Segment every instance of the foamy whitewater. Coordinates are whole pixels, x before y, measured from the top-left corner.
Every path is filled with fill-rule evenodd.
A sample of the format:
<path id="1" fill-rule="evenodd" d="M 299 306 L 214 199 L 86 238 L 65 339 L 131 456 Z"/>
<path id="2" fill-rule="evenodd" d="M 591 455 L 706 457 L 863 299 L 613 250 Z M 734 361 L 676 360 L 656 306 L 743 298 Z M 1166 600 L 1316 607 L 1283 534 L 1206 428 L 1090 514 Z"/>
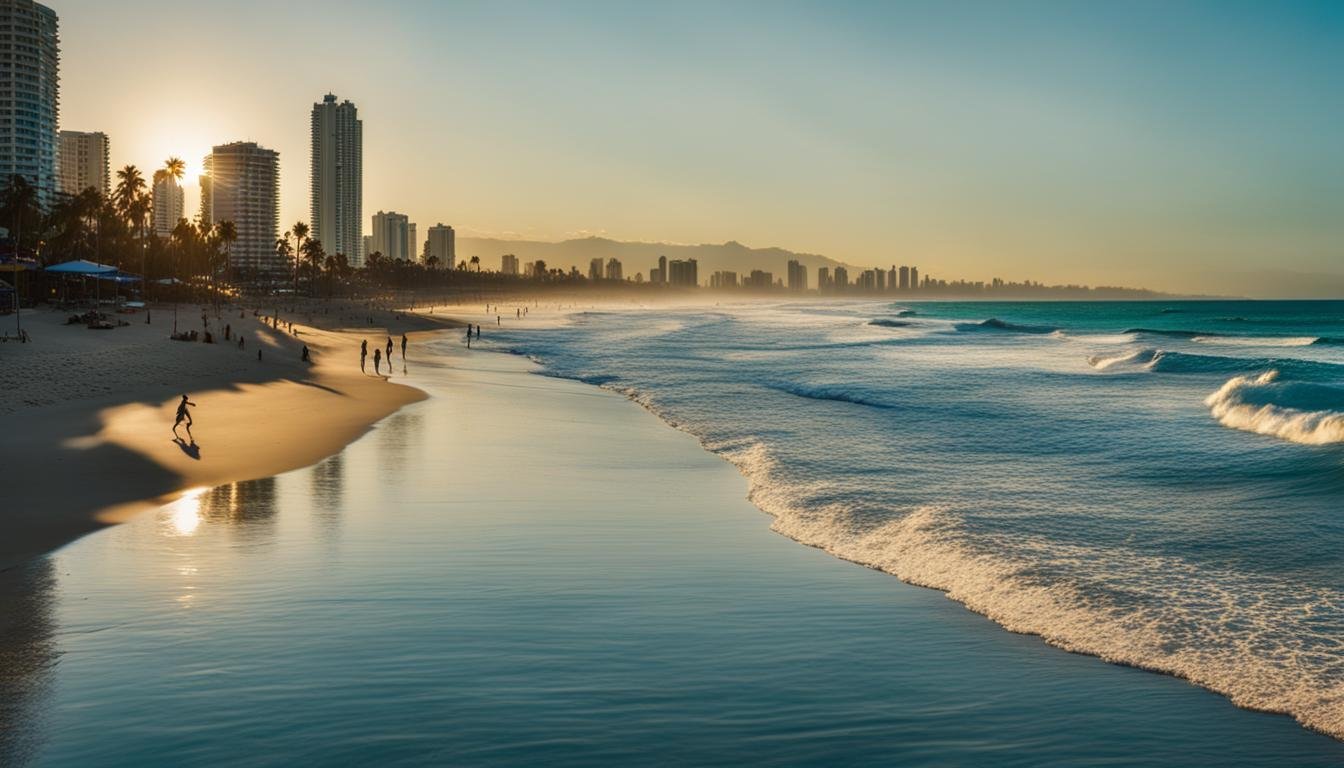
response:
<path id="1" fill-rule="evenodd" d="M 564 328 L 493 331 L 493 345 L 532 356 L 550 373 L 623 391 L 739 467 L 751 482 L 753 500 L 786 536 L 947 594 L 1013 631 L 1037 634 L 1059 647 L 1182 677 L 1228 696 L 1240 706 L 1290 714 L 1308 726 L 1344 739 L 1344 377 L 1344 302 L 924 303 L 770 304 L 575 314 Z"/>

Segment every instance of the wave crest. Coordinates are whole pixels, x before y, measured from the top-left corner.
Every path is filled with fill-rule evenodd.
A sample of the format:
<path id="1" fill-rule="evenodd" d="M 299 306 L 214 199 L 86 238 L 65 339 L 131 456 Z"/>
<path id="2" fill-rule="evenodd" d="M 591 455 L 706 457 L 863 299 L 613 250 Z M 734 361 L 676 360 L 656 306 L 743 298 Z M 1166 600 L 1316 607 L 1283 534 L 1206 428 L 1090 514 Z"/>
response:
<path id="1" fill-rule="evenodd" d="M 1344 442 L 1344 388 L 1325 384 L 1280 381 L 1278 370 L 1272 370 L 1258 375 L 1233 377 L 1205 400 L 1213 416 L 1227 427 L 1270 436 L 1302 444 L 1319 445 Z"/>
<path id="2" fill-rule="evenodd" d="M 991 318 L 979 323 L 959 323 L 954 326 L 959 331 L 999 331 L 1034 334 L 1051 334 L 1061 330 L 1052 326 L 1046 326 L 1012 323 L 995 318 Z"/>

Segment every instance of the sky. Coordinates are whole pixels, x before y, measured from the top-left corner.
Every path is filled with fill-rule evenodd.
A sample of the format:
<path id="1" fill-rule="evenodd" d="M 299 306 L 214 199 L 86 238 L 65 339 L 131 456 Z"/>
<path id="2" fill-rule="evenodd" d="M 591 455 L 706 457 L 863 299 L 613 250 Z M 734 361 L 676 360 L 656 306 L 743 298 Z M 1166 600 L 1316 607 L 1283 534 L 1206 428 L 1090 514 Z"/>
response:
<path id="1" fill-rule="evenodd" d="M 1036 280 L 1217 292 L 1240 283 L 1274 294 L 1344 278 L 1344 4 L 1282 2 L 746 2 L 232 2 L 49 0 L 61 18 L 61 127 L 109 133 L 113 168 L 133 162 L 148 174 L 172 153 L 185 158 L 193 174 L 212 144 L 251 139 L 281 153 L 282 227 L 308 218 L 309 112 L 328 91 L 356 103 L 364 123 L 364 211 L 397 210 L 419 225 L 452 224 L 460 235 L 556 240 L 590 235 L 675 243 L 738 242 L 823 254 L 857 265 L 918 264 L 924 273 L 950 278 Z"/>

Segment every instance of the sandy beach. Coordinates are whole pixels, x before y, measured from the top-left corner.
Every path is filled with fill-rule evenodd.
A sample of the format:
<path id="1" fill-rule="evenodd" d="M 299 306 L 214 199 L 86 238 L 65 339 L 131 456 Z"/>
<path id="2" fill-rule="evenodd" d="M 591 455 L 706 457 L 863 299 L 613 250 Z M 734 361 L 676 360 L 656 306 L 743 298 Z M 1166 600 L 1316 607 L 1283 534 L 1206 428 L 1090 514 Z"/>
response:
<path id="1" fill-rule="evenodd" d="M 173 307 L 154 307 L 149 314 L 116 315 L 129 325 L 100 331 L 65 323 L 69 313 L 47 308 L 24 312 L 22 321 L 34 343 L 0 343 L 0 414 L 6 426 L 0 436 L 0 456 L 6 473 L 0 491 L 6 501 L 0 514 L 0 571 L 82 535 L 163 503 L 185 489 L 270 475 L 314 463 L 340 449 L 386 415 L 423 397 L 422 391 L 400 383 L 407 365 L 400 352 L 400 334 L 411 333 L 410 360 L 423 333 L 455 325 L 448 315 L 374 309 L 352 302 L 312 302 L 278 312 L 279 328 L 264 321 L 274 310 L 248 304 L 219 309 L 183 304 L 176 311 L 178 329 L 201 330 L 204 311 L 217 338 L 228 324 L 232 340 L 211 344 L 172 341 Z M 372 351 L 391 335 L 397 339 L 391 375 L 374 376 Z M 184 392 L 195 402 L 193 435 L 172 432 L 176 406 Z M 359 340 L 370 340 L 370 356 L 365 373 L 359 370 Z M 305 343 L 311 351 L 311 364 L 300 360 Z"/>

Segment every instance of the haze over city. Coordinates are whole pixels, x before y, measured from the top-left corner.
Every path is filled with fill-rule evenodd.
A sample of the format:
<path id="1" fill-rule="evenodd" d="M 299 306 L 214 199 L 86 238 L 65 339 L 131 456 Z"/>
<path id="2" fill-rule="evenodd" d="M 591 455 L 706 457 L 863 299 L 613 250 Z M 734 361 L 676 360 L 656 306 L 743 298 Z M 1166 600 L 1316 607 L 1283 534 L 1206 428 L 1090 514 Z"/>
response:
<path id="1" fill-rule="evenodd" d="M 177 2 L 75 2 L 61 4 L 61 128 L 108 132 L 112 167 L 156 168 L 170 154 L 188 161 L 186 212 L 196 212 L 195 175 L 212 144 L 249 139 L 280 152 L 282 223 L 308 216 L 308 109 L 327 91 L 357 103 L 364 126 L 364 211 L 400 210 L 423 228 L 443 220 L 463 235 L 550 240 L 599 234 L 622 240 L 778 246 L 868 267 L 913 262 L 950 278 L 1013 279 L 1139 286 L 1168 291 L 1296 296 L 1341 287 L 1340 243 L 1344 241 L 1344 153 L 1334 129 L 1344 116 L 1344 70 L 1336 60 L 1344 29 L 1340 8 L 1327 4 L 1047 4 L 758 5 L 680 4 L 236 3 L 228 10 Z"/>

